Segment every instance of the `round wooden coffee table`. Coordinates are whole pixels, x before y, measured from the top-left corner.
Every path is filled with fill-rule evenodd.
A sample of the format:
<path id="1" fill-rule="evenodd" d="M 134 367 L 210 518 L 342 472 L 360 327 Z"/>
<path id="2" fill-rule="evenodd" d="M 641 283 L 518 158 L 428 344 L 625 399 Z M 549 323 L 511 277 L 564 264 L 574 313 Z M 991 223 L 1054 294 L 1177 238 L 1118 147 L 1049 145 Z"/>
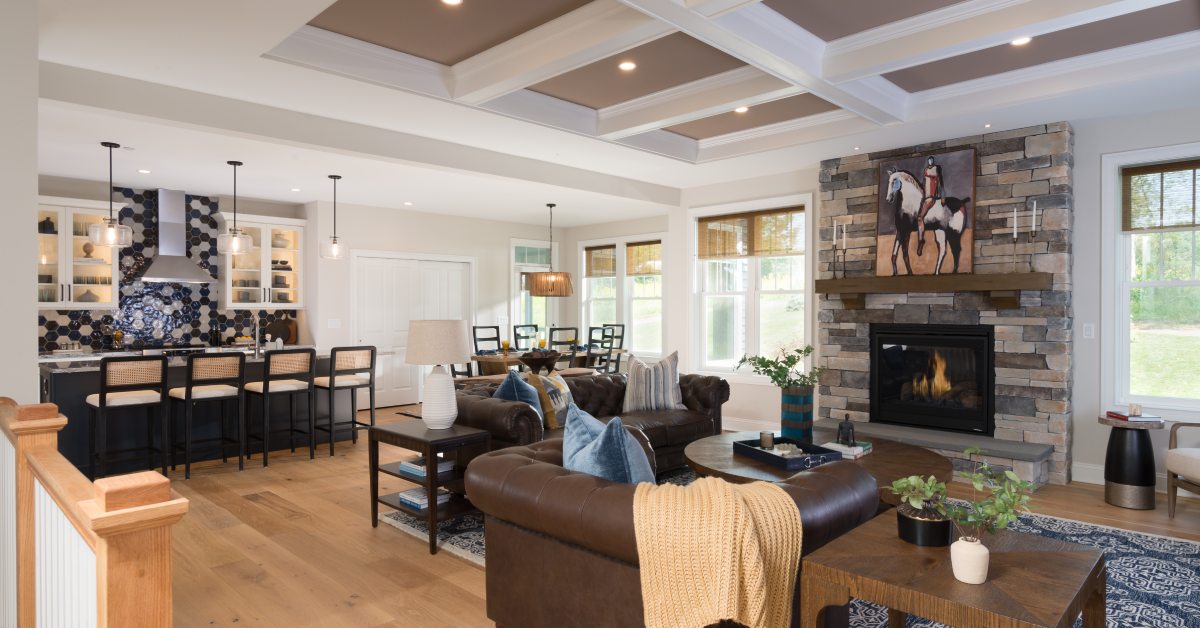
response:
<path id="1" fill-rule="evenodd" d="M 732 442 L 736 440 L 758 440 L 758 432 L 729 432 L 692 442 L 684 449 L 685 461 L 698 475 L 717 477 L 736 483 L 745 483 L 753 481 L 781 481 L 799 472 L 790 471 L 747 457 L 733 454 Z M 873 452 L 852 462 L 859 465 L 877 479 L 882 501 L 894 504 L 894 496 L 883 487 L 889 487 L 894 480 L 911 475 L 933 476 L 946 483 L 952 480 L 952 464 L 947 458 L 925 448 L 872 437 Z M 814 433 L 814 443 L 831 442 L 836 436 L 830 430 L 816 429 Z"/>

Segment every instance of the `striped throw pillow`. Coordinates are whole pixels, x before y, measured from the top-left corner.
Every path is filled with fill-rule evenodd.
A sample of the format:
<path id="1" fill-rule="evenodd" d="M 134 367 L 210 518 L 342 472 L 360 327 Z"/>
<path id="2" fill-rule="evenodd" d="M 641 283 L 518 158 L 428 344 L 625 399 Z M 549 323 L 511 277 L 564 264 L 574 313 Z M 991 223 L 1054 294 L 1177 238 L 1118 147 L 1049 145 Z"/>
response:
<path id="1" fill-rule="evenodd" d="M 682 394 L 679 386 L 678 353 L 674 352 L 653 365 L 648 365 L 635 357 L 631 358 L 622 412 L 656 410 L 687 409 L 682 402 Z"/>

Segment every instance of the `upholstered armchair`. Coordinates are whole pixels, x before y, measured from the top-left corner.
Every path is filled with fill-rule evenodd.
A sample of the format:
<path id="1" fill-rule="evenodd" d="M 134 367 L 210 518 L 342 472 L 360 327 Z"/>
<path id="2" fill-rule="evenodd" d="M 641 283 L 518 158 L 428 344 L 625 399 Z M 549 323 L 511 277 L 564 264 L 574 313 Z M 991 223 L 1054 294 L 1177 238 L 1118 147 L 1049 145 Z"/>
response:
<path id="1" fill-rule="evenodd" d="M 1174 517 L 1175 513 L 1178 489 L 1181 487 L 1194 493 L 1200 493 L 1200 448 L 1178 448 L 1178 431 L 1184 427 L 1200 428 L 1200 423 L 1176 423 L 1171 428 L 1166 462 L 1167 474 L 1168 511 L 1170 519 Z"/>

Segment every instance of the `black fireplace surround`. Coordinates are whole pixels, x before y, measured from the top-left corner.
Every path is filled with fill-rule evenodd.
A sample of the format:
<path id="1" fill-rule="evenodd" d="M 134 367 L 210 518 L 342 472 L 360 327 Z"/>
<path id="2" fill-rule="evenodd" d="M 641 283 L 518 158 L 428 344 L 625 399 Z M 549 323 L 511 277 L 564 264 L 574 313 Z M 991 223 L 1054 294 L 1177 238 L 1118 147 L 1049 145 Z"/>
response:
<path id="1" fill-rule="evenodd" d="M 873 324 L 870 329 L 870 421 L 986 435 L 994 434 L 994 329 L 989 325 Z"/>

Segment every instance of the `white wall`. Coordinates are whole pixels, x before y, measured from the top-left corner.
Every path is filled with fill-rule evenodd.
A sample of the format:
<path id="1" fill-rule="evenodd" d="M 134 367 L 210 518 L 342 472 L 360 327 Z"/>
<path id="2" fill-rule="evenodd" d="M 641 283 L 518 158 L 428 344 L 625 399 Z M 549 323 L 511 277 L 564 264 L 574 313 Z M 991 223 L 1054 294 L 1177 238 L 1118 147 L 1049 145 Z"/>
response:
<path id="1" fill-rule="evenodd" d="M 1102 290 L 1110 290 L 1100 272 L 1102 256 L 1112 254 L 1111 245 L 1101 238 L 1101 159 L 1104 154 L 1200 141 L 1200 107 L 1169 112 L 1072 122 L 1075 132 L 1075 185 L 1073 294 L 1075 341 L 1073 463 L 1072 476 L 1079 481 L 1102 483 L 1106 443 L 1110 428 L 1098 424 L 1095 418 L 1106 409 L 1102 396 L 1101 361 L 1101 343 L 1110 340 L 1101 337 L 1107 313 L 1102 307 Z M 1167 430 L 1151 432 L 1160 475 L 1163 471 L 1167 439 Z M 1185 445 L 1200 446 L 1200 435 L 1180 433 Z M 1085 324 L 1096 325 L 1096 339 L 1083 338 L 1082 331 Z"/>
<path id="2" fill-rule="evenodd" d="M 474 257 L 476 275 L 475 324 L 497 324 L 508 317 L 511 283 L 509 275 L 512 238 L 545 239 L 548 234 L 546 227 L 338 203 L 338 238 L 352 251 L 380 251 Z M 349 255 L 341 260 L 324 260 L 319 257 L 319 243 L 331 233 L 332 203 L 322 201 L 305 205 L 307 250 L 306 257 L 307 268 L 317 270 L 308 274 L 305 288 L 316 299 L 306 299 L 307 316 L 313 340 L 319 349 L 326 350 L 335 346 L 355 344 L 358 339 L 353 336 L 354 308 L 351 300 L 353 280 Z"/>
<path id="3" fill-rule="evenodd" d="M 29 403 L 38 401 L 37 344 L 35 334 L 22 332 L 30 329 L 36 319 L 36 284 L 37 239 L 33 235 L 31 212 L 37 203 L 38 47 L 38 8 L 36 0 L 6 0 L 0 26 L 0 74 L 4 85 L 0 92 L 0 137 L 4 137 L 6 157 L 0 172 L 0 189 L 4 190 L 6 216 L 19 216 L 18 224 L 28 227 L 28 236 L 10 238 L 0 250 L 0 264 L 9 276 L 5 283 L 8 299 L 5 307 L 0 308 L 0 329 L 14 331 L 4 359 L 0 361 L 0 395 L 12 397 L 19 402 Z"/>
<path id="4" fill-rule="evenodd" d="M 46 175 L 38 175 L 38 192 L 42 195 L 91 200 L 108 201 L 105 191 L 109 188 L 107 181 L 97 181 Z M 277 217 L 296 218 L 304 218 L 304 205 L 239 197 L 238 202 L 239 213 Z M 135 185 L 125 181 L 116 180 L 115 185 L 139 189 L 156 189 L 155 182 L 150 178 Z M 232 212 L 232 196 L 217 195 L 219 209 Z M 97 166 L 101 167 L 106 158 L 97 141 Z M 204 194 L 204 192 L 184 191 L 190 194 Z"/>

